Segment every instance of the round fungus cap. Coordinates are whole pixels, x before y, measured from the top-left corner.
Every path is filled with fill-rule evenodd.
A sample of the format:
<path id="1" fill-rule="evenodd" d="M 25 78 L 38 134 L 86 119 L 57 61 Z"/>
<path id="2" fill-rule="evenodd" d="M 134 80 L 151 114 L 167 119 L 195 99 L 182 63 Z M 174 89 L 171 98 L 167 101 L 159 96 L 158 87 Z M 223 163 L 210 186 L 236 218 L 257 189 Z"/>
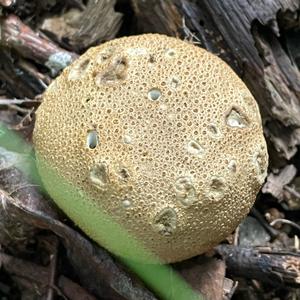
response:
<path id="1" fill-rule="evenodd" d="M 61 208 L 92 238 L 117 255 L 133 259 L 148 260 L 142 255 L 133 254 L 130 240 L 113 249 L 108 239 L 111 233 L 99 228 L 98 224 L 104 213 L 110 217 L 138 241 L 143 247 L 166 263 L 180 261 L 204 252 L 220 242 L 233 231 L 249 211 L 266 176 L 268 157 L 266 144 L 263 135 L 259 109 L 253 97 L 245 85 L 226 63 L 217 57 L 194 45 L 175 38 L 157 34 L 147 34 L 116 39 L 90 49 L 64 71 L 49 87 L 43 96 L 43 102 L 38 110 L 34 135 L 38 168 L 46 189 Z M 48 163 L 65 180 L 89 196 L 88 202 L 81 192 L 75 194 L 67 189 L 57 189 L 60 179 L 49 175 L 44 162 Z"/>

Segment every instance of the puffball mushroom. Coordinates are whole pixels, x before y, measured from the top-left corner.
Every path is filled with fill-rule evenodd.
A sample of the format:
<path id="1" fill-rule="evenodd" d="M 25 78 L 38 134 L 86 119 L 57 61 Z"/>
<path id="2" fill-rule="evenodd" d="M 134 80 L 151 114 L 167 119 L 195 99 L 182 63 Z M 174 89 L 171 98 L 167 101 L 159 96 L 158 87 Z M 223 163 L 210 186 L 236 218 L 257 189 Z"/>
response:
<path id="1" fill-rule="evenodd" d="M 245 85 L 226 63 L 219 58 L 196 46 L 178 39 L 157 34 L 147 34 L 116 39 L 90 49 L 64 71 L 48 88 L 43 97 L 43 102 L 37 112 L 34 134 L 38 168 L 46 189 L 60 207 L 93 239 L 117 255 L 140 261 L 148 261 L 143 255 L 135 256 L 131 250 L 131 241 L 124 243 L 117 249 L 111 249 L 108 239 L 111 233 L 102 230 L 95 225 L 102 212 L 108 215 L 141 243 L 145 249 L 166 263 L 181 261 L 204 252 L 220 242 L 233 231 L 249 211 L 266 176 L 268 157 L 266 144 L 263 135 L 260 113 L 255 100 Z M 79 193 L 70 192 L 72 201 L 66 200 L 68 189 L 58 192 L 59 177 L 49 177 L 44 162 L 48 163 L 62 178 L 90 196 L 88 201 Z M 85 210 L 85 217 L 80 213 Z"/>

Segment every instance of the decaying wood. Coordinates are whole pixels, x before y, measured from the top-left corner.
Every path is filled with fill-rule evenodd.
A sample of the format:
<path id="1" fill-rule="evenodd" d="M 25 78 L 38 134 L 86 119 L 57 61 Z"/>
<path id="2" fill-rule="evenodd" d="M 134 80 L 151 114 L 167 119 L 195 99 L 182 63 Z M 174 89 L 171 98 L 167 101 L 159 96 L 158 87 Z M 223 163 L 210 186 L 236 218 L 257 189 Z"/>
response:
<path id="1" fill-rule="evenodd" d="M 32 104 L 36 104 L 41 102 L 41 100 L 35 99 L 37 100 L 25 99 L 4 99 L 0 97 L 0 106 L 3 105 L 9 105 L 13 104 L 18 105 L 28 103 Z"/>
<path id="2" fill-rule="evenodd" d="M 51 41 L 43 37 L 35 32 L 26 25 L 15 15 L 8 15 L 7 17 L 3 17 L 0 21 L 1 34 L 0 41 L 0 45 L 13 49 L 20 53 L 23 56 L 31 59 L 49 68 L 52 74 L 55 75 L 77 58 L 76 54 L 61 48 Z"/>
<path id="3" fill-rule="evenodd" d="M 201 256 L 193 259 L 182 262 L 177 264 L 176 268 L 183 277 L 191 286 L 191 287 L 197 291 L 199 291 L 204 295 L 206 300 L 223 300 L 224 289 L 225 269 L 226 268 L 225 264 L 223 260 L 212 257 Z"/>
<path id="4" fill-rule="evenodd" d="M 0 146 L 0 198 L 1 200 L 9 196 L 15 197 L 20 204 L 25 205 L 29 209 L 35 211 L 47 211 L 48 214 L 54 217 L 57 215 L 52 209 L 50 204 L 40 193 L 36 185 L 31 184 L 28 178 L 23 174 L 27 174 L 23 171 L 30 168 L 28 157 L 29 153 L 17 153 L 8 151 Z M 17 253 L 25 249 L 27 244 L 30 240 L 37 232 L 37 228 L 19 220 L 16 221 L 9 212 L 4 205 L 5 202 L 0 201 L 0 243 L 10 249 L 11 253 Z"/>
<path id="5" fill-rule="evenodd" d="M 242 78 L 257 99 L 263 114 L 265 126 L 265 131 L 276 149 L 283 157 L 290 159 L 297 151 L 296 146 L 300 144 L 300 107 L 299 103 L 300 91 L 300 73 L 296 65 L 292 63 L 294 59 L 285 50 L 280 41 L 282 31 L 300 27 L 296 21 L 299 11 L 299 0 L 250 1 L 244 0 L 231 1 L 205 0 L 194 1 L 190 0 L 177 0 L 171 1 L 153 0 L 143 1 L 133 0 L 134 7 L 141 26 L 143 26 L 145 31 L 158 32 L 185 37 L 187 32 L 192 33 L 201 46 L 218 55 L 228 62 Z M 170 11 L 173 18 L 166 18 Z"/>
<path id="6" fill-rule="evenodd" d="M 117 0 L 106 1 L 108 0 L 89 0 L 87 6 L 82 11 L 76 10 L 72 10 L 62 15 L 45 19 L 41 27 L 42 30 L 52 33 L 59 41 L 66 40 L 67 44 L 78 51 L 80 51 L 89 47 L 114 38 L 117 34 L 120 28 L 122 21 L 122 14 L 115 11 L 114 8 Z"/>
<path id="7" fill-rule="evenodd" d="M 12 96 L 19 98 L 34 98 L 37 94 L 41 94 L 45 89 L 48 83 L 50 82 L 48 77 L 40 73 L 36 69 L 31 63 L 22 61 L 22 59 L 15 59 L 15 56 L 8 51 L 0 49 L 0 54 L 1 58 L 0 63 L 0 79 L 5 85 L 7 92 Z"/>
<path id="8" fill-rule="evenodd" d="M 22 285 L 28 289 L 35 291 L 35 293 L 40 295 L 41 299 L 45 299 L 45 295 L 49 287 L 50 272 L 48 268 L 5 254 L 0 252 L 0 266 L 9 274 L 17 279 Z M 80 286 L 65 276 L 62 275 L 58 277 L 57 286 L 52 286 L 52 288 L 60 293 L 69 299 L 78 300 L 86 299 L 87 300 L 96 300 L 96 298 L 90 294 Z"/>
<path id="9" fill-rule="evenodd" d="M 139 19 L 140 30 L 143 30 L 147 32 L 153 32 L 162 33 L 175 36 L 179 36 L 182 31 L 181 28 L 182 24 L 181 15 L 175 5 L 170 1 L 166 1 L 162 0 L 156 1 L 151 0 L 149 1 L 145 1 L 133 0 L 132 2 L 136 15 Z"/>
<path id="10" fill-rule="evenodd" d="M 247 248 L 243 248 L 226 245 L 219 245 L 215 250 L 222 255 L 225 260 L 228 273 L 234 276 L 252 279 L 256 279 L 262 282 L 277 286 L 283 285 L 295 287 L 300 287 L 300 253 L 277 251 L 271 249 Z"/>
<path id="11" fill-rule="evenodd" d="M 10 221 L 24 223 L 37 228 L 47 229 L 51 231 L 61 238 L 67 252 L 72 265 L 81 281 L 87 289 L 91 290 L 100 297 L 106 296 L 102 299 L 110 299 L 119 300 L 123 299 L 142 300 L 156 300 L 157 298 L 137 281 L 134 276 L 129 275 L 123 268 L 119 266 L 106 250 L 94 245 L 87 240 L 74 230 L 56 219 L 48 216 L 44 211 L 33 211 L 29 210 L 23 205 L 8 195 L 1 193 L 0 203 L 5 209 L 10 216 Z"/>
<path id="12" fill-rule="evenodd" d="M 286 194 L 289 192 L 286 192 L 285 188 L 295 177 L 297 173 L 297 168 L 293 165 L 287 165 L 277 174 L 270 173 L 267 179 L 267 181 L 264 185 L 262 189 L 263 194 L 264 193 L 269 193 L 271 194 L 280 201 L 282 201 L 287 198 Z"/>
<path id="13" fill-rule="evenodd" d="M 276 155 L 271 155 L 272 160 L 279 154 L 288 161 L 294 156 L 300 143 L 300 78 L 299 74 L 300 58 L 299 49 L 300 45 L 299 0 L 263 0 L 257 1 L 241 0 L 231 1 L 209 0 L 131 0 L 140 28 L 145 32 L 158 32 L 180 37 L 206 48 L 228 62 L 248 86 L 258 101 L 262 111 L 265 131 Z M 40 18 L 41 23 L 28 21 L 33 13 L 41 7 L 54 6 L 55 1 L 27 1 L 31 8 L 29 14 L 23 0 L 0 0 L 0 7 L 4 12 L 0 20 L 0 68 L 1 94 L 0 105 L 26 105 L 26 103 L 14 100 L 7 104 L 9 97 L 34 99 L 37 94 L 41 94 L 51 81 L 47 67 L 52 76 L 56 74 L 76 58 L 78 53 L 94 45 L 115 37 L 120 29 L 122 15 L 114 10 L 116 1 L 98 0 L 81 1 L 77 0 L 66 0 L 60 15 Z M 41 227 L 58 235 L 68 253 L 68 260 L 84 287 L 102 299 L 138 299 L 153 300 L 158 299 L 119 264 L 108 252 L 92 243 L 77 232 L 59 221 L 56 213 L 22 170 L 27 164 L 22 154 L 8 151 L 0 146 L 0 244 L 13 255 L 26 251 L 26 245 Z M 299 254 L 269 251 L 257 248 L 247 249 L 220 244 L 216 249 L 225 258 L 228 273 L 235 276 L 258 280 L 272 285 L 300 287 L 300 259 Z M 85 290 L 59 273 L 55 281 L 56 263 L 60 253 L 55 251 L 55 258 L 49 269 L 0 252 L 0 264 L 11 275 L 15 282 L 29 289 L 36 283 L 52 298 L 54 293 L 74 299 L 96 299 Z M 224 286 L 224 262 L 219 260 L 211 269 L 191 261 L 179 265 L 178 269 L 194 288 L 215 299 L 219 299 Z M 293 187 L 291 182 L 296 175 L 297 164 L 285 166 L 285 161 L 280 164 L 281 172 L 277 174 L 270 174 L 263 191 L 282 201 L 291 201 L 292 197 L 300 199 L 300 190 Z M 270 228 L 261 215 L 254 212 L 255 218 L 259 219 L 274 239 L 281 231 Z M 229 299 L 237 285 L 231 283 L 227 289 Z M 5 113 L 12 112 L 0 110 L 0 120 L 5 119 Z M 49 39 L 38 31 L 42 30 L 52 39 Z M 35 24 L 32 29 L 26 24 Z M 278 217 L 273 222 L 283 219 Z"/>
<path id="14" fill-rule="evenodd" d="M 155 300 L 156 298 L 146 289 L 137 282 L 120 267 L 115 262 L 108 252 L 101 248 L 93 245 L 78 233 L 66 225 L 57 220 L 57 215 L 53 209 L 46 200 L 42 197 L 36 184 L 38 184 L 37 178 L 33 176 L 35 184 L 29 183 L 27 174 L 35 174 L 34 161 L 30 154 L 30 146 L 19 145 L 15 138 L 5 139 L 5 134 L 0 135 L 0 141 L 6 148 L 17 151 L 22 151 L 18 153 L 0 147 L 0 160 L 1 164 L 0 173 L 0 243 L 15 252 L 18 249 L 24 250 L 26 242 L 30 240 L 39 228 L 47 229 L 53 232 L 61 238 L 68 252 L 70 261 L 77 272 L 77 274 L 85 285 L 99 295 L 105 294 L 108 299 L 119 299 L 123 297 L 127 299 Z"/>

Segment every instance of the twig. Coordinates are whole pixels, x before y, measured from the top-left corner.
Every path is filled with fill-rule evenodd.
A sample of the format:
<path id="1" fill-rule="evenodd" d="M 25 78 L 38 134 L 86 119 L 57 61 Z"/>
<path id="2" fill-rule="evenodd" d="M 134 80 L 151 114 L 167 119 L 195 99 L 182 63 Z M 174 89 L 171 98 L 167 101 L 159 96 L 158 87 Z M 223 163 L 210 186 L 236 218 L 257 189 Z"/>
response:
<path id="1" fill-rule="evenodd" d="M 44 73 L 40 73 L 39 71 L 33 63 L 31 63 L 27 60 L 22 58 L 18 58 L 18 65 L 23 69 L 34 77 L 40 84 L 45 90 L 51 82 L 52 80 L 48 75 Z"/>
<path id="2" fill-rule="evenodd" d="M 17 130 L 18 130 L 24 127 L 26 125 L 24 125 L 27 121 L 30 124 L 32 121 L 32 114 L 34 110 L 34 108 L 32 108 L 27 110 L 26 114 L 20 122 L 20 123 L 15 126 L 14 128 Z"/>
<path id="3" fill-rule="evenodd" d="M 185 17 L 182 17 L 182 27 L 184 34 L 185 38 L 183 39 L 187 40 L 192 43 L 195 44 L 201 45 L 201 40 L 189 29 L 186 25 Z"/>
<path id="4" fill-rule="evenodd" d="M 25 114 L 28 114 L 30 112 L 31 114 L 32 110 L 27 108 L 23 108 L 13 104 L 8 105 L 9 108 Z"/>
<path id="5" fill-rule="evenodd" d="M 234 236 L 233 245 L 236 246 L 238 245 L 239 236 L 240 226 L 238 226 L 235 231 L 234 234 Z"/>
<path id="6" fill-rule="evenodd" d="M 47 300 L 53 300 L 54 298 L 54 291 L 53 287 L 55 286 L 55 282 L 57 270 L 57 260 L 58 254 L 57 256 L 58 246 L 58 242 L 57 238 L 55 238 L 53 248 L 53 254 L 50 255 L 50 262 L 49 283 L 49 287 L 47 296 Z"/>
<path id="7" fill-rule="evenodd" d="M 225 245 L 220 245 L 216 247 L 217 252 L 222 255 L 226 262 L 227 269 L 230 274 L 239 277 L 245 277 L 251 279 L 255 279 L 273 285 L 283 285 L 296 287 L 300 287 L 300 253 L 293 253 L 293 255 L 284 252 L 276 251 L 269 251 L 268 253 L 258 248 L 244 248 Z"/>
<path id="8" fill-rule="evenodd" d="M 5 49 L 1 45 L 1 39 L 0 42 L 0 54 L 1 58 L 0 63 L 0 80 L 5 83 L 7 92 L 15 97 L 20 99 L 27 98 L 32 99 L 36 97 L 36 95 L 42 94 L 45 89 L 45 84 L 49 84 L 50 80 L 48 76 L 39 72 L 33 64 L 32 62 L 26 61 L 19 56 L 17 60 L 9 49 Z M 1 17 L 0 19 L 0 29 L 1 27 Z"/>
<path id="9" fill-rule="evenodd" d="M 12 104 L 18 105 L 26 103 L 41 103 L 41 100 L 39 99 L 34 100 L 28 99 L 0 99 L 0 105 L 14 105 Z"/>
<path id="10" fill-rule="evenodd" d="M 2 35 L 0 42 L 2 45 L 16 50 L 22 55 L 48 67 L 51 71 L 52 75 L 55 75 L 78 57 L 78 55 L 61 48 L 51 41 L 46 39 L 35 32 L 21 21 L 16 15 L 8 15 L 0 20 L 0 24 Z"/>
<path id="11" fill-rule="evenodd" d="M 32 288 L 35 288 L 35 284 L 39 285 L 41 289 L 47 288 L 48 284 L 48 279 L 50 275 L 48 268 L 20 259 L 14 257 L 0 252 L 0 263 L 7 273 L 21 277 L 28 280 L 32 283 Z M 96 298 L 90 294 L 77 284 L 72 281 L 64 276 L 59 276 L 58 282 L 58 286 L 60 290 L 60 294 L 62 294 L 73 300 L 79 300 L 83 299 L 90 300 L 96 300 Z"/>
<path id="12" fill-rule="evenodd" d="M 276 225 L 278 223 L 282 223 L 287 224 L 299 230 L 300 232 L 300 226 L 294 222 L 290 221 L 290 220 L 278 218 L 278 219 L 273 220 L 270 224 L 272 226 Z"/>
<path id="13" fill-rule="evenodd" d="M 19 185 L 13 190 L 9 193 L 9 196 L 13 196 L 14 193 L 18 192 L 22 189 L 27 189 L 25 188 L 32 187 L 39 188 L 39 186 L 35 184 L 26 184 L 22 186 Z"/>
<path id="14" fill-rule="evenodd" d="M 38 229 L 19 219 L 14 218 L 12 214 L 8 213 L 7 208 L 7 203 L 6 199 L 13 193 L 16 202 L 23 205 L 33 211 L 38 210 L 53 216 L 56 216 L 55 212 L 51 208 L 50 203 L 45 200 L 39 191 L 38 187 L 32 185 L 26 176 L 22 171 L 27 169 L 31 162 L 29 156 L 30 148 L 26 149 L 24 154 L 9 151 L 3 148 L 3 141 L 1 138 L 0 155 L 1 159 L 0 160 L 0 244 L 2 244 L 13 253 L 24 250 L 28 241 L 34 236 Z M 16 140 L 12 140 L 11 143 L 16 143 Z M 13 147 L 19 147 L 18 143 Z"/>
<path id="15" fill-rule="evenodd" d="M 77 232 L 58 220 L 54 213 L 50 208 L 48 202 L 42 198 L 41 193 L 33 187 L 29 187 L 17 191 L 12 199 L 8 194 L 16 190 L 16 185 L 24 186 L 29 183 L 24 174 L 30 175 L 32 182 L 39 183 L 36 172 L 34 172 L 34 158 L 29 155 L 30 149 L 24 150 L 27 146 L 20 141 L 15 135 L 5 138 L 7 132 L 3 129 L 3 133 L 0 137 L 1 146 L 15 151 L 26 152 L 22 155 L 5 149 L 0 147 L 1 160 L 0 161 L 0 186 L 7 191 L 2 193 L 0 188 L 0 227 L 7 229 L 8 235 L 0 229 L 0 244 L 9 245 L 8 249 L 15 253 L 16 249 L 15 244 L 20 244 L 19 237 L 26 241 L 30 239 L 35 233 L 36 227 L 46 229 L 55 233 L 60 236 L 65 247 L 69 251 L 68 256 L 72 265 L 77 272 L 77 276 L 98 295 L 114 296 L 108 299 L 118 299 L 122 298 L 152 300 L 158 299 L 152 293 L 143 286 L 111 257 L 108 252 L 101 248 L 95 246 Z M 27 173 L 33 169 L 32 175 Z M 17 168 L 22 167 L 23 172 Z"/>
<path id="16" fill-rule="evenodd" d="M 287 191 L 295 197 L 300 199 L 300 193 L 298 192 L 293 188 L 287 185 L 286 185 L 282 188 Z"/>
<path id="17" fill-rule="evenodd" d="M 272 227 L 271 226 L 265 219 L 258 210 L 254 207 L 251 210 L 250 214 L 252 214 L 259 222 L 265 229 L 268 232 L 272 239 L 274 239 L 279 236 L 279 231 Z"/>
<path id="18" fill-rule="evenodd" d="M 143 286 L 133 277 L 129 274 L 103 249 L 99 247 L 95 247 L 76 232 L 56 219 L 51 218 L 42 210 L 38 212 L 28 211 L 25 209 L 25 205 L 19 206 L 15 199 L 4 193 L 0 195 L 0 202 L 10 217 L 10 221 L 14 224 L 17 222 L 22 223 L 26 221 L 41 228 L 52 231 L 62 238 L 62 242 L 69 253 L 69 259 L 85 287 L 92 289 L 98 295 L 103 295 L 103 293 L 110 299 L 134 299 L 153 300 L 157 299 L 154 295 Z M 69 299 L 76 299 L 74 296 Z M 90 276 L 91 272 L 93 272 L 93 276 Z"/>

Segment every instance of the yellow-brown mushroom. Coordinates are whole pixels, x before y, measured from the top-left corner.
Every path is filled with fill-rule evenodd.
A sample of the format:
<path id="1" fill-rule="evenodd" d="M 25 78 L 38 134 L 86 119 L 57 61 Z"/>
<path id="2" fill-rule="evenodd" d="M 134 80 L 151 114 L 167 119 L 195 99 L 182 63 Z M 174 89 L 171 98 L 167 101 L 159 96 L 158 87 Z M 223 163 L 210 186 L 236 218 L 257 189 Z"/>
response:
<path id="1" fill-rule="evenodd" d="M 46 188 L 58 205 L 92 238 L 106 248 L 111 249 L 106 238 L 111 234 L 95 227 L 80 215 L 86 204 L 80 193 L 72 196 L 73 202 L 65 203 L 64 194 L 56 190 L 57 183 L 54 177 L 49 180 L 42 162 L 46 161 L 66 180 L 90 196 L 90 216 L 96 220 L 98 212 L 105 212 L 137 239 L 151 253 L 155 254 L 164 262 L 177 262 L 204 252 L 221 241 L 232 232 L 249 211 L 266 176 L 268 158 L 258 106 L 245 85 L 233 71 L 219 58 L 196 46 L 178 39 L 156 34 L 147 34 L 116 39 L 89 50 L 63 72 L 49 87 L 44 95 L 42 104 L 38 110 L 34 138 L 38 159 L 38 167 Z M 143 257 L 133 257 L 129 245 L 122 245 L 120 249 L 112 249 L 118 255 L 143 261 Z"/>

